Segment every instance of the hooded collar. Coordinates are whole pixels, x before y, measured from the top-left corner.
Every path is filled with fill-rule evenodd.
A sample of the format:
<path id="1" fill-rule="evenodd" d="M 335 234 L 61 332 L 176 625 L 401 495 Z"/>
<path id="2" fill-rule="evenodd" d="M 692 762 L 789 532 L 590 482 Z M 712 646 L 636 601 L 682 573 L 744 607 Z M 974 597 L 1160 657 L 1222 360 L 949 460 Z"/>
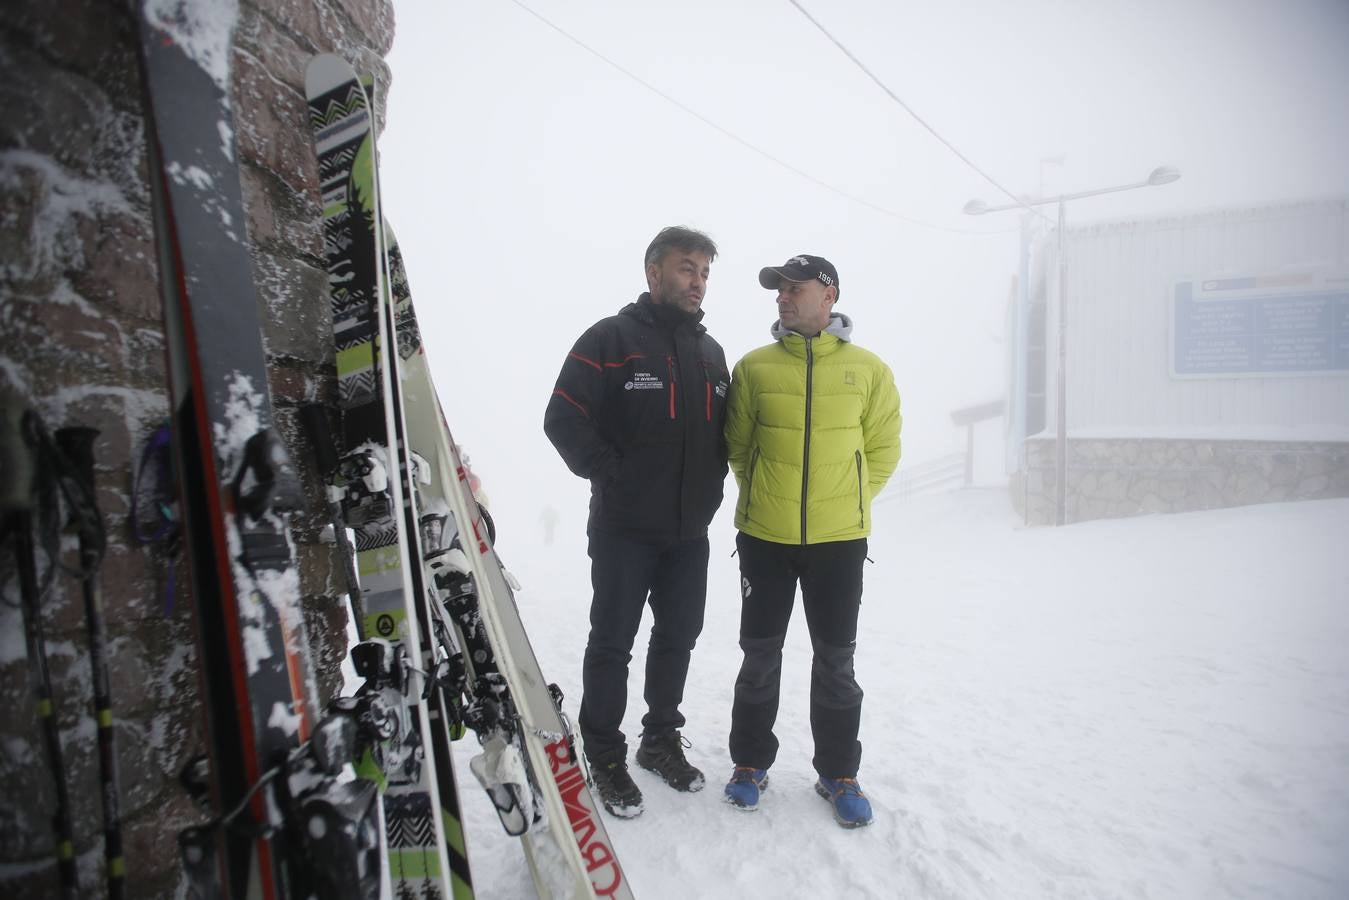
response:
<path id="1" fill-rule="evenodd" d="M 852 319 L 845 314 L 837 312 L 830 312 L 830 322 L 820 334 L 821 337 L 831 335 L 839 341 L 850 342 L 853 325 Z M 804 342 L 805 337 L 782 326 L 781 321 L 775 319 L 770 330 L 774 340 L 785 343 L 792 338 Z"/>

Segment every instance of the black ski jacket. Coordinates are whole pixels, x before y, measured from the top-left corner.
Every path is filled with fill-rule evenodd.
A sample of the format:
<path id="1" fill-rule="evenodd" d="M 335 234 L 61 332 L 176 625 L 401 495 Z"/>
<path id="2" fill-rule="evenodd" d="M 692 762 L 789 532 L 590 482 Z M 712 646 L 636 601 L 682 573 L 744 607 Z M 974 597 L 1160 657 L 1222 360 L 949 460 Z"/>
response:
<path id="1" fill-rule="evenodd" d="M 571 472 L 591 481 L 589 532 L 620 533 L 651 541 L 686 541 L 703 537 L 722 499 L 727 460 L 723 431 L 729 375 L 723 350 L 701 324 L 702 310 L 690 315 L 675 308 L 652 303 L 646 292 L 615 315 L 598 321 L 579 338 L 565 360 L 545 413 L 544 430 Z"/>

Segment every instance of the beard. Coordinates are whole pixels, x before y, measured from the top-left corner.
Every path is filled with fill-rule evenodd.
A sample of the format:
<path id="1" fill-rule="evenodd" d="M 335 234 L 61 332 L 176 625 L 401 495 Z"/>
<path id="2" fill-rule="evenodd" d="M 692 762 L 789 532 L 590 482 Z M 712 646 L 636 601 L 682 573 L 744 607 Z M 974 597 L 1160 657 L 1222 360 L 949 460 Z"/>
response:
<path id="1" fill-rule="evenodd" d="M 652 292 L 652 298 L 655 303 L 674 307 L 690 313 L 695 312 L 699 309 L 702 297 L 688 289 L 678 289 L 668 284 L 662 279 L 657 284 Z"/>

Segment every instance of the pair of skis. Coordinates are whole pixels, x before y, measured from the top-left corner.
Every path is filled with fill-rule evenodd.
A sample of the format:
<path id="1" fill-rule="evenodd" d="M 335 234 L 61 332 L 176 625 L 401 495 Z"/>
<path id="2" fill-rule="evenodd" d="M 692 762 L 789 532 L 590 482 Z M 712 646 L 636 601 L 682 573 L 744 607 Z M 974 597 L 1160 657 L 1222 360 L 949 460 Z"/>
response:
<path id="1" fill-rule="evenodd" d="M 356 697 L 339 699 L 319 721 L 287 516 L 299 501 L 297 480 L 275 429 L 234 146 L 228 84 L 232 27 L 205 4 L 137 4 L 148 143 L 185 532 L 193 560 L 194 596 L 209 754 L 185 779 L 215 817 L 179 836 L 191 891 L 199 897 L 379 897 L 385 871 L 399 897 L 470 896 L 471 883 L 460 830 L 449 742 L 461 716 L 476 724 L 487 751 L 477 769 L 507 823 L 521 830 L 540 893 L 546 896 L 631 896 L 573 750 L 570 733 L 529 646 L 504 571 L 495 557 L 425 368 L 410 301 L 395 303 L 378 195 L 370 103 L 353 72 L 333 56 L 316 59 L 316 138 L 321 164 L 343 423 L 334 500 L 358 535 L 353 548 L 364 642 L 352 654 L 366 683 Z M 460 651 L 471 636 L 486 643 L 468 664 Z M 445 511 L 420 516 L 435 498 Z M 363 778 L 342 779 L 352 761 Z"/>
<path id="2" fill-rule="evenodd" d="M 349 63 L 325 54 L 311 61 L 306 78 L 322 192 L 343 435 L 341 463 L 332 467 L 346 487 L 341 501 L 347 524 L 355 528 L 364 631 L 418 649 L 421 672 L 430 675 L 425 691 L 438 697 L 423 717 L 439 784 L 452 780 L 446 736 L 460 717 L 473 727 L 485 750 L 470 766 L 489 794 L 508 833 L 520 835 L 540 896 L 632 896 L 593 800 L 555 689 L 544 680 L 520 619 L 508 577 L 491 547 L 487 522 L 469 487 L 467 471 L 436 398 L 399 253 L 381 213 L 370 94 Z M 446 835 L 458 812 L 442 787 L 440 808 L 428 803 L 436 835 Z M 463 845 L 440 838 L 442 860 L 467 877 Z M 391 835 L 400 830 L 399 811 L 385 810 L 385 826 Z"/>

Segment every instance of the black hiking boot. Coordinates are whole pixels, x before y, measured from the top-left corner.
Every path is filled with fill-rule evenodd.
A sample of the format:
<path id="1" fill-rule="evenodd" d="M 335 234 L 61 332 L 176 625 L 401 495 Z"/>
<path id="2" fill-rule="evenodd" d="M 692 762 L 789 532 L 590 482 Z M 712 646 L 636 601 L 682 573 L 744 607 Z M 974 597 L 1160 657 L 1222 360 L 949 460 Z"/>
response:
<path id="1" fill-rule="evenodd" d="M 677 730 L 658 734 L 644 735 L 635 756 L 636 763 L 643 768 L 659 775 L 668 785 L 677 790 L 687 792 L 701 791 L 705 784 L 703 773 L 687 761 L 684 754 L 684 746 L 691 746 Z"/>
<path id="2" fill-rule="evenodd" d="M 643 798 L 640 790 L 631 778 L 625 761 L 621 759 L 607 762 L 591 761 L 591 775 L 594 791 L 604 807 L 611 814 L 620 818 L 634 818 L 643 812 Z"/>

